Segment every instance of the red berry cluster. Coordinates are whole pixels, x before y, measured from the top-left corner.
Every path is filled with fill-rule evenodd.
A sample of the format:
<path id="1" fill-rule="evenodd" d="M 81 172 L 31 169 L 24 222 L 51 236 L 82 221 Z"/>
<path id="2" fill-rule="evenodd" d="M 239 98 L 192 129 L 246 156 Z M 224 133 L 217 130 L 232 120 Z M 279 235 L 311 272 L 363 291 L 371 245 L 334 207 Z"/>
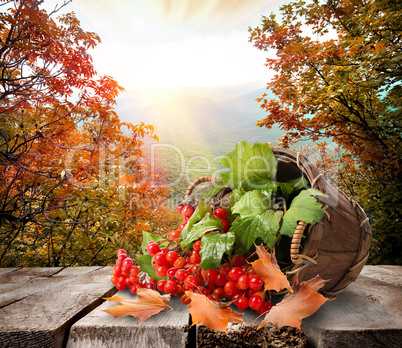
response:
<path id="1" fill-rule="evenodd" d="M 269 311 L 273 304 L 265 299 L 264 283 L 247 261 L 244 255 L 236 254 L 218 268 L 205 270 L 200 267 L 201 259 L 200 251 L 201 251 L 202 238 L 194 243 L 192 249 L 181 250 L 181 248 L 176 242 L 182 230 L 195 210 L 191 205 L 180 204 L 177 209 L 184 216 L 184 221 L 178 230 L 174 230 L 171 234 L 168 246 L 161 248 L 161 242 L 149 241 L 146 246 L 147 253 L 152 256 L 152 265 L 157 276 L 165 279 L 157 281 L 153 279 L 146 283 L 140 281 L 138 276 L 139 268 L 132 265 L 132 261 L 123 250 L 119 250 L 118 257 L 113 273 L 112 283 L 116 285 L 117 289 L 122 290 L 128 285 L 132 293 L 136 293 L 137 287 L 140 286 L 152 289 L 156 288 L 161 292 L 180 297 L 183 304 L 188 304 L 192 301 L 183 291 L 188 291 L 203 294 L 213 301 L 220 301 L 224 299 L 233 301 L 239 310 L 243 311 L 249 307 L 259 314 Z M 214 211 L 214 215 L 222 220 L 224 227 L 224 231 L 228 231 L 227 212 L 220 208 Z"/>
<path id="2" fill-rule="evenodd" d="M 127 256 L 126 250 L 120 249 L 117 253 L 117 260 L 112 272 L 113 276 L 111 279 L 112 284 L 116 286 L 117 290 L 123 291 L 127 286 L 134 295 L 137 291 L 137 287 L 141 287 L 155 290 L 157 281 L 154 279 L 149 279 L 149 281 L 145 281 L 146 277 L 140 277 L 140 268 L 137 266 L 133 266 L 133 260 Z"/>
<path id="3" fill-rule="evenodd" d="M 176 209 L 182 215 L 184 219 L 183 223 L 179 226 L 179 228 L 171 232 L 170 237 L 170 238 L 174 240 L 179 238 L 181 233 L 181 232 L 196 209 L 192 206 L 187 204 L 179 204 Z"/>

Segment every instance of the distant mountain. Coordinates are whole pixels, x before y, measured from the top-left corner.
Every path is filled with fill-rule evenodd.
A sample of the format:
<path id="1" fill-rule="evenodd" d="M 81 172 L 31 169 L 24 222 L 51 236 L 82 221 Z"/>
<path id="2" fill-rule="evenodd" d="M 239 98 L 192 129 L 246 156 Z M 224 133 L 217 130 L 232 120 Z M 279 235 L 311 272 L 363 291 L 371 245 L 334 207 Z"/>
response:
<path id="1" fill-rule="evenodd" d="M 255 99 L 261 96 L 265 91 L 262 84 L 250 83 L 233 86 L 193 87 L 188 88 L 128 91 L 119 97 L 116 110 L 122 120 L 135 124 L 142 122 L 156 126 L 156 133 L 159 138 L 159 144 L 146 138 L 144 149 L 148 161 L 154 165 L 163 183 L 171 186 L 175 197 L 183 198 L 185 190 L 192 181 L 198 177 L 211 174 L 222 167 L 218 161 L 219 157 L 232 150 L 237 142 L 245 140 L 252 144 L 256 142 L 270 142 L 275 144 L 277 139 L 283 134 L 277 127 L 271 130 L 256 127 L 256 121 L 264 118 L 265 114 Z"/>
<path id="2" fill-rule="evenodd" d="M 202 153 L 212 149 L 215 155 L 219 155 L 216 151 L 229 151 L 234 147 L 235 143 L 244 140 L 251 143 L 258 142 L 275 142 L 283 133 L 278 129 L 268 130 L 264 128 L 257 128 L 255 123 L 266 116 L 255 100 L 267 91 L 260 84 L 250 83 L 241 85 L 229 86 L 195 87 L 159 90 L 142 90 L 130 91 L 124 94 L 119 98 L 116 110 L 123 120 L 135 123 L 143 122 L 152 124 L 157 127 L 157 133 L 161 144 L 169 144 L 181 147 L 186 146 L 197 150 Z"/>

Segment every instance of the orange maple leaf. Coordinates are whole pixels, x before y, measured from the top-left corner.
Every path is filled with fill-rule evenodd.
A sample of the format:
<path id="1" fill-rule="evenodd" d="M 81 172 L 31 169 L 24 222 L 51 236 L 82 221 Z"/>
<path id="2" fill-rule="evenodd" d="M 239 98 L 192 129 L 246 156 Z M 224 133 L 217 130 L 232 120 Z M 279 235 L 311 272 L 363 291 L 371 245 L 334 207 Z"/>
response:
<path id="1" fill-rule="evenodd" d="M 121 304 L 102 311 L 104 311 L 116 317 L 121 317 L 130 315 L 140 319 L 140 323 L 141 322 L 147 319 L 152 315 L 157 314 L 168 306 L 170 299 L 170 295 L 162 295 L 158 292 L 154 290 L 142 288 L 137 288 L 137 299 L 131 300 L 126 299 L 119 296 L 114 296 L 110 298 L 104 298 L 111 302 L 117 302 Z M 168 310 L 169 311 L 173 309 L 170 306 Z"/>
<path id="2" fill-rule="evenodd" d="M 188 310 L 192 317 L 193 325 L 202 323 L 209 328 L 215 330 L 226 332 L 227 327 L 229 322 L 234 322 L 239 323 L 243 322 L 242 318 L 243 314 L 235 312 L 229 307 L 230 303 L 217 302 L 209 300 L 205 295 L 186 291 L 186 295 L 191 299 Z"/>
<path id="3" fill-rule="evenodd" d="M 285 288 L 292 292 L 293 291 L 289 282 L 286 276 L 282 273 L 275 257 L 274 251 L 272 254 L 268 253 L 262 245 L 256 246 L 256 250 L 259 257 L 259 259 L 251 263 L 253 268 L 259 277 L 265 282 L 264 291 L 273 290 L 278 292 Z"/>
<path id="4" fill-rule="evenodd" d="M 317 292 L 328 280 L 323 280 L 318 275 L 309 281 L 305 281 L 298 284 L 297 279 L 296 280 L 293 288 L 294 292 L 286 295 L 280 303 L 273 307 L 266 315 L 263 321 L 259 324 L 258 329 L 270 322 L 280 328 L 283 326 L 288 326 L 295 327 L 301 330 L 302 319 L 311 315 L 317 311 L 321 305 L 329 300 Z"/>

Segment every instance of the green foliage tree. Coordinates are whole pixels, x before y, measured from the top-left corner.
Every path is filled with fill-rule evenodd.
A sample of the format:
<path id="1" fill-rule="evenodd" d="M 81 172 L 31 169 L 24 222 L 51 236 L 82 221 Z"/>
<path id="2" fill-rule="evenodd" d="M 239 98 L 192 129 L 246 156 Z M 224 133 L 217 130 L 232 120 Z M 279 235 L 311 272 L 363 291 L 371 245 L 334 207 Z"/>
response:
<path id="1" fill-rule="evenodd" d="M 135 125 L 121 122 L 113 107 L 117 96 L 123 89 L 112 77 L 96 75 L 89 51 L 101 41 L 96 34 L 84 31 L 73 12 L 54 19 L 57 9 L 49 14 L 40 7 L 43 1 L 33 0 L 1 1 L 4 10 L 0 15 L 0 244 L 0 266 L 50 266 L 104 264 L 115 257 L 115 252 L 120 246 L 135 252 L 143 229 L 163 234 L 169 227 L 169 210 L 165 202 L 169 194 L 166 188 L 150 184 L 150 168 L 142 162 L 142 138 L 146 135 L 154 136 L 152 126 L 143 124 Z"/>
<path id="2" fill-rule="evenodd" d="M 266 65 L 277 73 L 267 87 L 274 92 L 277 98 L 269 101 L 264 95 L 259 100 L 268 114 L 266 118 L 258 122 L 258 126 L 270 128 L 276 123 L 286 132 L 279 143 L 286 147 L 305 137 L 316 141 L 323 138 L 329 138 L 340 146 L 339 154 L 346 159 L 352 156 L 355 162 L 356 175 L 363 172 L 365 180 L 349 181 L 354 193 L 370 217 L 374 235 L 371 263 L 402 263 L 401 219 L 401 127 L 402 57 L 401 22 L 402 8 L 399 1 L 385 0 L 332 0 L 324 1 L 314 0 L 310 1 L 295 1 L 280 8 L 281 20 L 277 20 L 276 16 L 263 17 L 261 26 L 250 30 L 250 40 L 258 49 L 276 52 L 276 57 L 266 59 Z M 345 169 L 341 161 L 336 161 L 340 171 Z"/>

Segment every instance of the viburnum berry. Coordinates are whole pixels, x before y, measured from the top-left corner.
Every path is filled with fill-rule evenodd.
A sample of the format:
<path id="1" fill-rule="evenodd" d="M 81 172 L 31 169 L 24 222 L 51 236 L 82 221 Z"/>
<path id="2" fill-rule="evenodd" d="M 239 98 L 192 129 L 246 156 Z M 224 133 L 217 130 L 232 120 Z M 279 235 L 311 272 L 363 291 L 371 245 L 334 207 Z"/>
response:
<path id="1" fill-rule="evenodd" d="M 131 275 L 128 279 L 130 280 L 131 284 L 135 284 L 139 283 L 139 277 L 135 275 Z"/>
<path id="2" fill-rule="evenodd" d="M 200 252 L 201 248 L 201 240 L 197 241 L 196 241 L 193 246 L 193 250 L 197 252 Z"/>
<path id="3" fill-rule="evenodd" d="M 127 258 L 127 254 L 120 254 L 117 259 L 116 261 L 116 265 L 121 266 L 124 259 Z"/>
<path id="4" fill-rule="evenodd" d="M 128 276 L 125 280 L 125 284 L 127 287 L 131 287 L 129 286 L 133 285 L 130 280 Z"/>
<path id="5" fill-rule="evenodd" d="M 133 284 L 135 285 L 131 285 L 130 287 L 130 291 L 132 294 L 136 294 L 137 292 L 137 285 Z"/>
<path id="6" fill-rule="evenodd" d="M 149 282 L 155 284 L 156 285 L 158 281 L 155 279 L 151 278 L 150 277 Z"/>
<path id="7" fill-rule="evenodd" d="M 231 260 L 231 263 L 233 267 L 239 267 L 243 266 L 246 262 L 246 257 L 244 255 L 240 254 L 237 254 L 233 256 Z"/>
<path id="8" fill-rule="evenodd" d="M 166 266 L 168 265 L 168 263 L 166 259 L 166 254 L 161 251 L 162 252 L 159 252 L 153 256 L 153 259 L 156 263 L 157 264 L 161 266 L 163 265 Z"/>
<path id="9" fill-rule="evenodd" d="M 182 215 L 186 218 L 190 218 L 193 214 L 195 210 L 194 206 L 188 205 L 186 206 L 182 209 L 181 214 Z"/>
<path id="10" fill-rule="evenodd" d="M 215 284 L 216 279 L 217 275 L 217 274 L 216 270 L 214 270 L 208 269 L 205 273 L 206 277 L 206 281 L 208 285 Z"/>
<path id="11" fill-rule="evenodd" d="M 223 225 L 223 231 L 226 232 L 229 230 L 229 226 L 227 221 L 225 220 L 221 220 Z"/>
<path id="12" fill-rule="evenodd" d="M 158 266 L 158 264 L 156 263 L 154 259 L 152 259 L 151 261 L 151 265 L 155 270 Z"/>
<path id="13" fill-rule="evenodd" d="M 116 265 L 116 267 L 115 265 L 112 271 L 112 274 L 116 276 L 120 276 L 122 271 L 122 270 L 121 266 Z"/>
<path id="14" fill-rule="evenodd" d="M 225 275 L 219 274 L 218 274 L 215 280 L 215 284 L 220 287 L 222 287 L 226 284 L 227 280 Z"/>
<path id="15" fill-rule="evenodd" d="M 239 298 L 238 298 L 236 302 L 235 303 L 237 307 L 240 311 L 242 311 L 246 310 L 249 306 L 249 299 L 247 297 L 243 296 Z"/>
<path id="16" fill-rule="evenodd" d="M 180 257 L 173 263 L 173 267 L 177 268 L 178 269 L 179 269 L 185 266 L 186 262 L 185 258 L 184 257 Z"/>
<path id="17" fill-rule="evenodd" d="M 229 279 L 233 281 L 237 281 L 243 274 L 244 276 L 244 272 L 241 268 L 237 267 L 235 267 L 231 269 L 228 274 Z"/>
<path id="18" fill-rule="evenodd" d="M 179 204 L 176 208 L 177 212 L 179 212 L 179 214 L 182 214 L 183 209 L 186 207 L 186 204 Z"/>
<path id="19" fill-rule="evenodd" d="M 148 282 L 145 284 L 145 288 L 148 289 L 154 290 L 156 289 L 156 285 L 155 284 L 151 282 Z"/>
<path id="20" fill-rule="evenodd" d="M 250 298 L 254 295 L 257 291 L 250 288 L 248 288 L 247 291 L 247 297 Z"/>
<path id="21" fill-rule="evenodd" d="M 139 274 L 140 272 L 140 268 L 137 266 L 132 266 L 130 270 L 130 274 L 133 276 L 135 276 Z"/>
<path id="22" fill-rule="evenodd" d="M 245 272 L 245 274 L 250 275 L 248 276 L 255 274 L 256 274 L 256 273 L 253 267 L 250 266 Z"/>
<path id="23" fill-rule="evenodd" d="M 246 275 L 241 275 L 237 281 L 237 288 L 241 290 L 247 290 L 249 287 L 249 277 Z"/>
<path id="24" fill-rule="evenodd" d="M 159 280 L 157 283 L 157 287 L 160 292 L 164 292 L 164 287 L 167 282 L 166 280 L 162 279 L 163 280 Z"/>
<path id="25" fill-rule="evenodd" d="M 249 285 L 250 289 L 258 291 L 259 290 L 260 290 L 264 283 L 258 275 L 256 275 L 252 274 L 254 275 L 249 276 Z"/>
<path id="26" fill-rule="evenodd" d="M 199 253 L 195 251 L 193 251 L 190 256 L 190 262 L 193 264 L 199 264 L 201 261 L 201 257 Z"/>
<path id="27" fill-rule="evenodd" d="M 174 281 L 170 280 L 165 284 L 164 288 L 164 292 L 165 292 L 172 295 L 176 293 L 178 289 L 177 285 Z"/>
<path id="28" fill-rule="evenodd" d="M 156 274 L 157 276 L 162 278 L 166 276 L 167 272 L 167 267 L 165 266 L 158 266 L 156 269 Z"/>
<path id="29" fill-rule="evenodd" d="M 183 222 L 179 227 L 180 232 L 183 230 L 187 223 L 185 222 Z"/>
<path id="30" fill-rule="evenodd" d="M 228 263 L 224 263 L 219 269 L 219 274 L 220 274 L 226 277 L 231 269 L 232 269 L 232 266 Z"/>
<path id="31" fill-rule="evenodd" d="M 196 273 L 199 268 L 199 267 L 198 265 L 194 265 L 189 268 L 188 269 L 189 273 L 192 274 Z"/>
<path id="32" fill-rule="evenodd" d="M 195 290 L 194 292 L 197 293 L 202 294 L 206 296 L 209 296 L 210 292 L 209 289 L 208 289 L 203 286 L 198 286 Z"/>
<path id="33" fill-rule="evenodd" d="M 178 270 L 179 269 L 174 268 L 170 268 L 166 271 L 168 272 L 166 273 L 168 277 L 168 279 L 173 278 Z"/>
<path id="34" fill-rule="evenodd" d="M 177 230 L 173 230 L 170 235 L 170 238 L 174 240 L 174 239 L 178 239 L 180 237 L 181 231 L 180 229 L 175 229 Z"/>
<path id="35" fill-rule="evenodd" d="M 182 282 L 189 276 L 189 272 L 187 270 L 183 269 L 178 269 L 175 275 L 176 279 Z"/>
<path id="36" fill-rule="evenodd" d="M 227 216 L 227 213 L 225 209 L 219 208 L 215 210 L 213 214 L 214 215 L 218 217 L 222 220 L 225 220 Z"/>
<path id="37" fill-rule="evenodd" d="M 151 241 L 147 243 L 146 248 L 147 251 L 149 255 L 153 256 L 159 252 L 160 252 L 160 248 L 158 244 L 155 241 Z"/>
<path id="38" fill-rule="evenodd" d="M 125 289 L 126 285 L 124 281 L 123 282 L 119 281 L 116 285 L 116 287 L 119 291 L 123 291 Z"/>
<path id="39" fill-rule="evenodd" d="M 222 287 L 218 287 L 213 290 L 213 297 L 214 295 L 217 299 L 219 301 L 225 297 L 225 292 L 223 288 Z"/>
<path id="40" fill-rule="evenodd" d="M 123 249 L 119 249 L 117 252 L 117 257 L 118 257 L 122 254 L 128 255 L 127 254 L 127 252 Z"/>
<path id="41" fill-rule="evenodd" d="M 133 260 L 132 259 L 127 257 L 127 258 L 124 259 L 122 263 L 122 274 L 128 276 L 130 273 L 133 262 Z"/>
<path id="42" fill-rule="evenodd" d="M 165 254 L 166 254 L 170 251 L 168 247 L 163 247 L 165 248 L 161 248 L 161 252 Z"/>
<path id="43" fill-rule="evenodd" d="M 219 301 L 219 300 L 213 293 L 208 296 L 207 297 L 209 300 L 214 301 Z"/>
<path id="44" fill-rule="evenodd" d="M 257 295 L 253 295 L 249 300 L 249 306 L 254 310 L 258 310 L 261 306 L 263 302 L 263 300 L 261 296 Z"/>
<path id="45" fill-rule="evenodd" d="M 256 311 L 258 315 L 261 315 L 269 311 L 272 307 L 272 306 L 271 302 L 267 301 L 264 301 L 259 309 Z"/>
<path id="46" fill-rule="evenodd" d="M 115 275 L 111 278 L 111 281 L 114 286 L 115 285 L 118 283 L 119 277 Z"/>
<path id="47" fill-rule="evenodd" d="M 179 257 L 178 253 L 175 251 L 170 251 L 168 252 L 167 252 L 166 256 L 166 260 L 170 263 L 174 263 Z"/>
<path id="48" fill-rule="evenodd" d="M 235 301 L 239 298 L 243 296 L 243 292 L 239 290 L 236 288 L 235 292 L 231 295 L 231 299 L 234 301 Z"/>
<path id="49" fill-rule="evenodd" d="M 224 285 L 224 290 L 227 295 L 231 296 L 235 293 L 237 289 L 236 288 L 236 282 L 231 280 Z"/>
<path id="50" fill-rule="evenodd" d="M 196 279 L 198 278 L 193 275 L 189 275 L 184 281 L 184 285 L 188 290 L 192 290 L 196 287 L 198 280 Z"/>

